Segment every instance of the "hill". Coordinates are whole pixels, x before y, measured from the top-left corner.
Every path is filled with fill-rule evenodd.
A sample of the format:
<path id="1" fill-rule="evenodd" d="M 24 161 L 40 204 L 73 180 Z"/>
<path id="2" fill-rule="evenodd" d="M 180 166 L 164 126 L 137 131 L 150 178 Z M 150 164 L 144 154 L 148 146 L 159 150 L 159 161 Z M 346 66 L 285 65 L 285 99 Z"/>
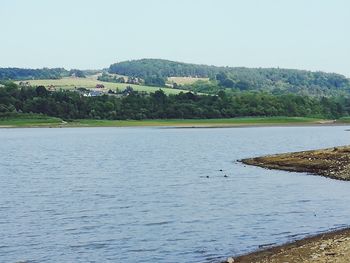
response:
<path id="1" fill-rule="evenodd" d="M 121 62 L 110 65 L 109 72 L 118 74 L 141 78 L 154 77 L 154 76 L 163 77 L 194 77 L 192 76 L 201 77 L 208 77 L 213 76 L 218 72 L 222 71 L 222 68 L 213 66 L 192 64 L 160 59 L 141 59 L 139 60 L 134 60 Z"/>
<path id="2" fill-rule="evenodd" d="M 150 78 L 193 77 L 206 78 L 210 78 L 211 82 L 203 82 L 182 85 L 185 89 L 202 92 L 213 93 L 217 92 L 222 89 L 234 91 L 263 91 L 275 94 L 281 94 L 292 93 L 304 95 L 319 96 L 346 95 L 350 95 L 350 80 L 344 76 L 336 73 L 315 72 L 303 70 L 272 68 L 254 68 L 232 67 L 222 67 L 192 64 L 172 61 L 159 59 L 142 59 L 138 60 L 126 61 L 113 64 L 108 69 L 109 73 L 124 75 L 145 79 Z"/>
<path id="3" fill-rule="evenodd" d="M 247 92 L 266 92 L 274 95 L 295 94 L 305 96 L 321 97 L 350 96 L 350 80 L 344 76 L 336 73 L 315 72 L 304 70 L 272 68 L 219 67 L 215 66 L 193 64 L 160 59 L 141 59 L 121 62 L 110 65 L 108 72 L 100 70 L 94 71 L 73 69 L 69 70 L 62 68 L 25 69 L 21 68 L 0 68 L 0 80 L 30 81 L 30 85 L 53 85 L 57 87 L 73 87 L 77 86 L 92 87 L 103 82 L 104 87 L 124 89 L 126 85 L 123 83 L 135 84 L 135 90 L 151 92 L 162 87 L 166 93 L 177 93 L 182 90 L 210 94 L 218 94 L 222 89 L 228 93 Z M 98 80 L 90 78 L 97 74 L 100 76 Z M 119 77 L 123 75 L 123 82 Z"/>

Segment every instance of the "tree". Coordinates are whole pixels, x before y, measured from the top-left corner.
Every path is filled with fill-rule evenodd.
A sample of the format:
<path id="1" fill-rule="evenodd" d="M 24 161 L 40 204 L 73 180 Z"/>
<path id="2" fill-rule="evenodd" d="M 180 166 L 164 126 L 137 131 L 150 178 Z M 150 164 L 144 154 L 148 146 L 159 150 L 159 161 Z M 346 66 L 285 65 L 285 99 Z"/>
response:
<path id="1" fill-rule="evenodd" d="M 152 76 L 154 77 L 149 77 L 145 78 L 145 85 L 150 86 L 156 86 L 161 87 L 165 86 L 165 79 L 161 77 L 156 77 Z"/>
<path id="2" fill-rule="evenodd" d="M 45 87 L 46 86 L 39 86 L 36 88 L 36 92 L 37 96 L 42 97 L 46 97 L 48 93 L 48 92 Z"/>
<path id="3" fill-rule="evenodd" d="M 243 90 L 248 90 L 249 88 L 249 83 L 245 81 L 240 81 L 236 83 L 235 87 L 239 89 L 240 90 L 245 91 Z"/>
<path id="4" fill-rule="evenodd" d="M 223 72 L 221 72 L 216 75 L 216 80 L 220 83 L 221 83 L 227 79 L 227 74 Z"/>
<path id="5" fill-rule="evenodd" d="M 225 99 L 227 97 L 225 92 L 222 90 L 221 89 L 218 93 L 218 95 L 221 99 Z"/>
<path id="6" fill-rule="evenodd" d="M 116 79 L 116 82 L 119 83 L 125 83 L 125 81 L 124 77 L 120 77 Z"/>
<path id="7" fill-rule="evenodd" d="M 73 69 L 69 71 L 70 76 L 74 76 L 78 78 L 84 78 L 86 77 L 83 71 L 77 69 Z"/>
<path id="8" fill-rule="evenodd" d="M 228 78 L 223 81 L 221 83 L 222 86 L 228 88 L 233 88 L 234 86 L 234 82 L 230 79 Z"/>
<path id="9" fill-rule="evenodd" d="M 153 97 L 158 104 L 164 104 L 166 100 L 167 96 L 165 95 L 164 91 L 160 89 L 160 90 L 155 91 L 151 96 Z"/>

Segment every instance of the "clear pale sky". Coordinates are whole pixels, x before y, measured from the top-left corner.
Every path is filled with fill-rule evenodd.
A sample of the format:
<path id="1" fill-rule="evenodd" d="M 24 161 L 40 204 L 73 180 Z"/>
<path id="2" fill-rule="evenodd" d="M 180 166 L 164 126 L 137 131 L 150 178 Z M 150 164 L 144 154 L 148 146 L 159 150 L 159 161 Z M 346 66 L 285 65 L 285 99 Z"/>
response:
<path id="1" fill-rule="evenodd" d="M 262 67 L 277 67 L 316 70 L 341 73 L 350 77 L 350 0 L 114 0 L 0 0 L 0 23 L 1 27 L 0 50 L 0 67 L 28 67 L 32 68 L 53 67 L 79 68 L 83 69 L 104 68 L 117 61 L 144 58 L 163 58 L 178 61 L 229 66 Z"/>

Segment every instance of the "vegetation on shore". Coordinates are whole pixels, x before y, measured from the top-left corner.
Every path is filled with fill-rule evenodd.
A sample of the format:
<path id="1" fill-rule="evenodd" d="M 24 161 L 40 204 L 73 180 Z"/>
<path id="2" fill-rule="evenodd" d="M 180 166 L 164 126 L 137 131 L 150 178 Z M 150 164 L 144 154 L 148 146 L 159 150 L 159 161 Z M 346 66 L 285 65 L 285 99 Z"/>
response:
<path id="1" fill-rule="evenodd" d="M 286 95 L 274 95 L 263 93 L 248 92 L 229 95 L 222 91 L 215 96 L 195 94 L 190 92 L 171 95 L 166 95 L 161 89 L 149 94 L 140 93 L 131 89 L 127 93 L 122 95 L 113 93 L 94 97 L 88 97 L 78 91 L 61 90 L 57 91 L 49 91 L 44 86 L 32 87 L 20 87 L 12 83 L 7 83 L 4 87 L 0 87 L 0 113 L 35 113 L 60 118 L 65 120 L 78 119 L 140 120 L 149 119 L 203 119 L 249 117 L 275 117 L 279 116 L 294 117 L 312 117 L 328 119 L 334 119 L 350 115 L 350 100 L 339 100 L 335 98 L 314 98 L 290 94 Z"/>

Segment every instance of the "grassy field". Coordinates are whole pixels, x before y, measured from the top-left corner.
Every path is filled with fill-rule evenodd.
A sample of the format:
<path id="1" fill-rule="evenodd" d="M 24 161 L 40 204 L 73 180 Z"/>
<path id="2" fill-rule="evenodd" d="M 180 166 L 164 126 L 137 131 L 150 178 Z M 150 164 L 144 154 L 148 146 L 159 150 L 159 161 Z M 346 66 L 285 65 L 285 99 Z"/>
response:
<path id="1" fill-rule="evenodd" d="M 0 118 L 0 126 L 7 127 L 9 126 L 14 127 L 86 127 L 137 127 L 158 126 L 181 127 L 228 127 L 251 126 L 258 125 L 256 126 L 283 125 L 314 124 L 319 124 L 325 120 L 313 118 L 289 117 L 275 117 L 257 118 L 255 117 L 223 119 L 195 119 L 153 120 L 92 120 L 90 119 L 76 120 L 69 122 L 63 122 L 60 118 L 44 117 L 45 116 L 31 118 L 30 116 L 20 116 L 13 118 Z"/>
<path id="2" fill-rule="evenodd" d="M 127 86 L 131 86 L 135 91 L 146 92 L 151 93 L 149 92 L 154 92 L 161 89 L 167 94 L 177 94 L 181 92 L 189 92 L 184 90 L 168 88 L 152 87 L 139 85 L 135 85 L 123 83 L 102 82 L 98 80 L 94 77 L 81 78 L 67 77 L 68 78 L 56 79 L 32 80 L 27 80 L 31 86 L 37 86 L 42 85 L 46 87 L 53 85 L 57 89 L 73 89 L 76 87 L 82 87 L 90 89 L 95 89 L 96 84 L 100 84 L 104 85 L 105 89 L 98 89 L 100 90 L 107 91 L 110 89 L 115 91 L 117 87 L 120 91 L 124 90 Z M 20 81 L 15 82 L 19 83 Z"/>
<path id="3" fill-rule="evenodd" d="M 180 85 L 188 84 L 192 84 L 197 81 L 199 80 L 204 81 L 209 81 L 209 78 L 203 78 L 187 77 L 169 77 L 168 80 L 169 83 L 176 83 Z"/>

